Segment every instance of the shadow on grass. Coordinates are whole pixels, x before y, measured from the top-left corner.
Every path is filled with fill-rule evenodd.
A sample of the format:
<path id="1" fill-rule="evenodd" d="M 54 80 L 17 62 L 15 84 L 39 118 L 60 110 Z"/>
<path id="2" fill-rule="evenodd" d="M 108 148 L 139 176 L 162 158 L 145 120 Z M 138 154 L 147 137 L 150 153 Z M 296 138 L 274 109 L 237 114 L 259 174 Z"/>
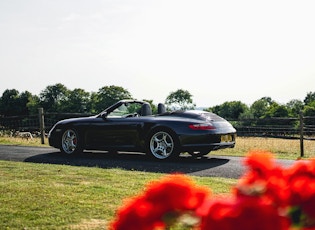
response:
<path id="1" fill-rule="evenodd" d="M 228 163 L 230 159 L 218 158 L 209 156 L 198 158 L 192 157 L 189 155 L 184 154 L 172 161 L 162 161 L 151 159 L 141 153 L 116 153 L 116 154 L 104 152 L 85 152 L 79 155 L 68 155 L 57 152 L 40 154 L 29 157 L 24 160 L 26 162 L 40 163 L 59 164 L 75 166 L 95 167 L 104 168 L 118 168 L 126 170 L 132 170 L 159 173 L 180 173 L 191 174 L 201 176 L 218 176 L 217 173 L 211 173 L 211 169 L 213 169 Z"/>

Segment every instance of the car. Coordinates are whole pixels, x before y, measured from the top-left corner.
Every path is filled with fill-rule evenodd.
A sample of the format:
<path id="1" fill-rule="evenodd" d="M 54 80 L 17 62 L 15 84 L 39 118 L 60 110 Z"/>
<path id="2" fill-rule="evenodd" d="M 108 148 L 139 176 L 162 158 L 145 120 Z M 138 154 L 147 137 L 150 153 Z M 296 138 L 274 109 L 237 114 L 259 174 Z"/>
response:
<path id="1" fill-rule="evenodd" d="M 213 113 L 200 110 L 175 111 L 167 112 L 163 103 L 158 104 L 158 114 L 152 114 L 152 110 L 150 104 L 144 101 L 132 100 L 121 100 L 109 107 L 99 114 L 90 117 L 72 118 L 59 121 L 53 126 L 48 135 L 49 145 L 59 149 L 62 153 L 71 154 L 81 153 L 85 150 L 98 150 L 112 152 L 138 152 L 145 153 L 149 156 L 159 160 L 165 160 L 178 157 L 182 153 L 186 152 L 194 156 L 201 156 L 206 155 L 211 151 L 226 148 L 232 148 L 235 146 L 236 130 L 227 120 Z"/>

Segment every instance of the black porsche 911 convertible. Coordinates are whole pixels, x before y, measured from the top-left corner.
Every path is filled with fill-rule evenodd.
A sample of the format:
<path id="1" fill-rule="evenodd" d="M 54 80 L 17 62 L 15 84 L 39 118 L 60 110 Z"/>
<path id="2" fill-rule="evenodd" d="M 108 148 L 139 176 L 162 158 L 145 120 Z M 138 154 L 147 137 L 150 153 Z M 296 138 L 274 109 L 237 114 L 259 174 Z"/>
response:
<path id="1" fill-rule="evenodd" d="M 73 154 L 78 153 L 84 150 L 123 151 L 128 152 L 143 152 L 159 160 L 175 158 L 182 152 L 187 152 L 194 156 L 200 156 L 208 154 L 210 151 L 225 148 L 233 148 L 235 144 L 236 131 L 229 122 L 215 114 L 203 111 L 195 110 L 166 112 L 163 104 L 158 104 L 158 114 L 152 115 L 151 105 L 146 102 L 133 100 L 122 100 L 108 108 L 101 113 L 95 116 L 62 120 L 56 123 L 50 131 L 48 136 L 50 146 L 60 149 L 62 153 Z"/>

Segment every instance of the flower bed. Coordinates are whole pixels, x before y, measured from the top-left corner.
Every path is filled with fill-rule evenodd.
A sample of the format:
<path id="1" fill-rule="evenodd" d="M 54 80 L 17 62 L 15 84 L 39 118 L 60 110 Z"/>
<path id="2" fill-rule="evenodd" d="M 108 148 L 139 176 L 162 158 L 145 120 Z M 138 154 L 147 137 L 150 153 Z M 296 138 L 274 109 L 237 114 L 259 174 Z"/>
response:
<path id="1" fill-rule="evenodd" d="M 211 196 L 210 188 L 196 185 L 189 177 L 179 174 L 168 175 L 160 180 L 149 183 L 143 193 L 129 199 L 125 203 L 117 212 L 117 217 L 110 223 L 109 230 L 155 230 L 170 229 L 174 226 L 181 226 L 180 229 L 215 230 L 228 230 L 232 229 L 253 230 L 279 230 L 298 229 L 306 230 L 315 229 L 315 160 L 306 161 L 302 160 L 296 162 L 291 167 L 285 168 L 275 162 L 272 153 L 264 151 L 251 151 L 245 159 L 247 170 L 239 180 L 236 186 L 232 188 L 232 194 L 226 197 L 215 198 Z"/>

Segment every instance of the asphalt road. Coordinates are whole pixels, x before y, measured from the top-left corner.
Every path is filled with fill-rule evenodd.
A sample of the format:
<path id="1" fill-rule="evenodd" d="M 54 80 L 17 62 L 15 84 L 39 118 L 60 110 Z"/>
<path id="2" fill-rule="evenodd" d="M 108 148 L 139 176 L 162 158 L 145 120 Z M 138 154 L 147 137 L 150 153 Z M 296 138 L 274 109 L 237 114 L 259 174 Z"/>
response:
<path id="1" fill-rule="evenodd" d="M 210 154 L 205 157 L 200 158 L 196 158 L 186 155 L 182 155 L 177 159 L 171 162 L 165 161 L 159 161 L 147 158 L 144 154 L 138 153 L 125 153 L 111 154 L 106 152 L 94 151 L 86 151 L 79 155 L 69 155 L 61 154 L 58 149 L 43 147 L 32 147 L 12 146 L 0 145 L 0 160 L 27 162 L 39 163 L 58 164 L 67 165 L 106 168 L 119 168 L 127 170 L 133 170 L 150 172 L 173 173 L 178 172 L 190 175 L 201 176 L 210 176 L 230 178 L 238 178 L 241 176 L 245 169 L 242 162 L 244 158 L 240 157 L 215 156 Z M 279 160 L 280 163 L 286 166 L 290 165 L 295 161 L 287 160 Z"/>

